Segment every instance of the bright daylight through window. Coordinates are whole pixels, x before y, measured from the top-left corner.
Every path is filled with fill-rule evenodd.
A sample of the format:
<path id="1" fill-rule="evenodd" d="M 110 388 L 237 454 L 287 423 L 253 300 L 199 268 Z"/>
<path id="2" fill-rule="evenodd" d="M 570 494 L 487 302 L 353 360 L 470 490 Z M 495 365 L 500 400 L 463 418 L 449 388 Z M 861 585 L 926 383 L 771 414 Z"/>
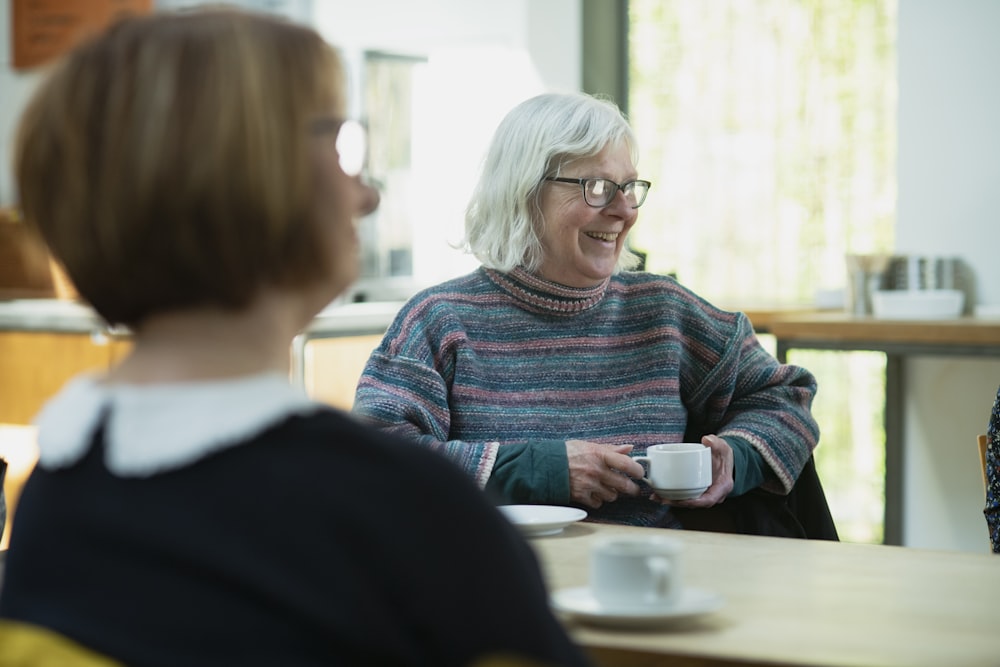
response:
<path id="1" fill-rule="evenodd" d="M 654 183 L 631 238 L 634 248 L 648 254 L 647 269 L 670 274 L 719 305 L 739 309 L 778 304 L 811 304 L 817 290 L 844 286 L 846 253 L 891 252 L 895 217 L 896 101 L 896 0 L 631 0 L 629 4 L 630 117 L 640 140 L 639 175 Z M 885 358 L 883 354 L 793 351 L 788 361 L 808 367 L 821 381 L 814 409 L 823 432 L 816 460 L 842 539 L 853 541 L 882 541 L 884 441 L 882 414 Z"/>

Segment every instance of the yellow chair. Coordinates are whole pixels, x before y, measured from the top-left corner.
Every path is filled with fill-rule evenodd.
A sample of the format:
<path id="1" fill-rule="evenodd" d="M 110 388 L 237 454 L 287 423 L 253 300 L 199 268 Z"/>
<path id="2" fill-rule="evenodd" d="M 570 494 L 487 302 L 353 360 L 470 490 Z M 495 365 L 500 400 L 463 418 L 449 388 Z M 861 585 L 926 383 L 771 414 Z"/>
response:
<path id="1" fill-rule="evenodd" d="M 978 443 L 979 453 L 984 485 L 984 489 L 988 483 L 986 472 L 986 451 L 988 443 L 988 435 L 980 435 L 977 437 Z"/>
<path id="2" fill-rule="evenodd" d="M 123 667 L 121 663 L 85 647 L 55 631 L 40 626 L 7 619 L 0 619 L 0 665 L 7 667 Z"/>

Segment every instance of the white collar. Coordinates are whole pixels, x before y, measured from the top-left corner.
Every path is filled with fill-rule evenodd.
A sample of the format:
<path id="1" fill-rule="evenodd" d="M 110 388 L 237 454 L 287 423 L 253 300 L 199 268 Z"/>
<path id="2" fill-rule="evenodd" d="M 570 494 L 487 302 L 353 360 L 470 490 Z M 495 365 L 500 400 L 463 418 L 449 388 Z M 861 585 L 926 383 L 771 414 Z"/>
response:
<path id="1" fill-rule="evenodd" d="M 116 475 L 143 477 L 185 466 L 216 452 L 232 447 L 292 415 L 309 413 L 324 409 L 323 405 L 309 399 L 303 391 L 293 388 L 286 377 L 278 373 L 267 373 L 238 379 L 155 385 L 107 385 L 89 376 L 80 376 L 72 380 L 45 406 L 36 419 L 41 466 L 48 468 L 68 467 L 84 457 L 102 418 L 106 415 L 104 439 L 106 467 Z"/>

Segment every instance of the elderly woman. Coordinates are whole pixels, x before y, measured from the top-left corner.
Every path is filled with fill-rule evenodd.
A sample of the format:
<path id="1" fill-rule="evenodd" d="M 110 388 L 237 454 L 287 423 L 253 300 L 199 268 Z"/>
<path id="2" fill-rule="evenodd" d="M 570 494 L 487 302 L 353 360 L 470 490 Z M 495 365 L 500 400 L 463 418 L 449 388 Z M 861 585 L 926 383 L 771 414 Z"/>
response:
<path id="1" fill-rule="evenodd" d="M 359 180 L 358 127 L 345 120 L 345 75 L 336 52 L 311 29 L 264 16 L 220 10 L 129 18 L 73 53 L 42 83 L 21 122 L 16 159 L 21 204 L 84 296 L 109 323 L 130 327 L 133 345 L 130 355 L 109 373 L 77 378 L 46 406 L 38 420 L 41 457 L 19 501 L 0 601 L 0 664 L 10 664 L 21 639 L 46 627 L 76 644 L 130 665 L 466 665 L 498 655 L 555 665 L 587 664 L 549 609 L 544 584 L 530 548 L 472 482 L 449 462 L 310 400 L 288 383 L 292 337 L 355 278 L 358 270 L 355 218 L 374 209 L 377 195 Z M 422 511 L 386 522 L 415 497 Z"/>
<path id="2" fill-rule="evenodd" d="M 483 265 L 475 272 L 421 292 L 406 304 L 369 360 L 356 392 L 355 412 L 381 428 L 412 438 L 447 455 L 501 502 L 583 505 L 594 520 L 650 526 L 699 527 L 702 517 L 691 508 L 709 508 L 757 489 L 772 497 L 789 493 L 817 443 L 818 429 L 809 409 L 816 389 L 814 377 L 803 369 L 780 364 L 761 347 L 746 315 L 717 309 L 669 277 L 627 270 L 637 262 L 625 243 L 651 185 L 638 177 L 635 136 L 615 105 L 583 94 L 544 94 L 522 103 L 508 114 L 496 131 L 466 216 L 467 246 Z M 712 449 L 713 483 L 698 499 L 663 502 L 641 481 L 644 468 L 630 458 L 656 443 L 695 441 Z"/>

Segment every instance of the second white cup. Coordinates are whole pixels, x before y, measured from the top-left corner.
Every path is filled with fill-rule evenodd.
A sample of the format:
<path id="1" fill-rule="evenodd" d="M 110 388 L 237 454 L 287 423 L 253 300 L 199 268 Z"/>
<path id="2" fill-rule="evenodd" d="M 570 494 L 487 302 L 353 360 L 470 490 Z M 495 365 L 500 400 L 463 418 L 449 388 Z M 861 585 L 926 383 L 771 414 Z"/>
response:
<path id="1" fill-rule="evenodd" d="M 590 556 L 590 592 L 601 606 L 610 610 L 636 610 L 668 607 L 675 604 L 681 594 L 682 582 L 681 561 L 682 543 L 677 540 L 662 536 L 640 538 L 630 537 L 610 537 L 597 542 L 592 548 Z"/>

